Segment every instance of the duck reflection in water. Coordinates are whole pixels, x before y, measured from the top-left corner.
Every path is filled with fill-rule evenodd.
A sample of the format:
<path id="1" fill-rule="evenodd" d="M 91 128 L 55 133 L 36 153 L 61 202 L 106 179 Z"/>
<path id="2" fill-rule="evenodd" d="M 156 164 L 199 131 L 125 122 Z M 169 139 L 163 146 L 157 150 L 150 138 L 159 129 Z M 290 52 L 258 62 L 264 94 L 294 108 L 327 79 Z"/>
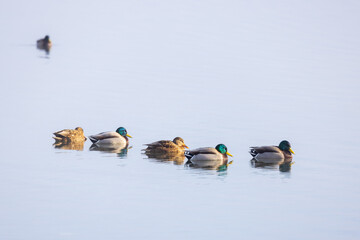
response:
<path id="1" fill-rule="evenodd" d="M 185 157 L 183 153 L 164 153 L 148 152 L 144 152 L 144 153 L 149 159 L 153 159 L 160 162 L 172 162 L 176 165 L 180 165 L 184 163 Z"/>
<path id="2" fill-rule="evenodd" d="M 48 35 L 47 35 L 42 39 L 37 40 L 37 48 L 41 50 L 44 50 L 48 55 L 52 46 L 52 43 Z"/>
<path id="3" fill-rule="evenodd" d="M 217 170 L 226 170 L 227 168 L 232 162 L 228 162 L 228 156 L 232 156 L 229 152 L 228 154 L 227 147 L 223 144 L 218 144 L 215 148 L 207 147 L 199 148 L 192 150 L 186 151 L 185 154 L 188 160 L 186 164 L 186 165 L 191 167 L 208 169 Z"/>
<path id="4" fill-rule="evenodd" d="M 99 146 L 95 144 L 92 144 L 89 149 L 91 151 L 97 151 L 109 153 L 117 153 L 119 157 L 121 157 L 122 158 L 127 156 L 128 150 L 129 149 L 133 148 L 132 147 L 117 145 Z"/>
<path id="5" fill-rule="evenodd" d="M 73 130 L 74 129 L 66 129 L 53 133 L 54 135 L 55 143 L 53 144 L 55 148 L 61 149 L 82 151 L 84 147 L 84 142 L 88 139 L 84 136 L 84 132 L 81 127 L 77 127 Z"/>
<path id="6" fill-rule="evenodd" d="M 233 162 L 232 160 L 230 161 L 226 160 L 221 162 L 214 162 L 210 164 L 204 165 L 195 164 L 189 160 L 185 163 L 186 168 L 187 167 L 202 169 L 211 170 L 216 170 L 219 172 L 223 172 L 227 170 L 228 168 Z"/>
<path id="7" fill-rule="evenodd" d="M 83 151 L 84 147 L 84 141 L 80 142 L 56 142 L 52 145 L 56 148 L 59 149 L 68 150 L 72 150 Z"/>
<path id="8" fill-rule="evenodd" d="M 185 158 L 184 153 L 184 148 L 188 148 L 185 144 L 183 139 L 180 137 L 175 137 L 172 141 L 168 140 L 162 140 L 158 141 L 148 144 L 143 144 L 148 147 L 147 148 L 142 150 L 147 157 L 153 159 L 163 162 L 173 161 L 174 163 L 178 165 L 183 164 Z"/>
<path id="9" fill-rule="evenodd" d="M 289 172 L 291 171 L 291 167 L 295 162 L 292 161 L 292 159 L 283 159 L 279 161 L 271 163 L 265 163 L 257 161 L 254 157 L 253 159 L 250 160 L 250 162 L 251 166 L 255 168 L 273 169 L 277 169 L 278 168 L 280 172 Z"/>

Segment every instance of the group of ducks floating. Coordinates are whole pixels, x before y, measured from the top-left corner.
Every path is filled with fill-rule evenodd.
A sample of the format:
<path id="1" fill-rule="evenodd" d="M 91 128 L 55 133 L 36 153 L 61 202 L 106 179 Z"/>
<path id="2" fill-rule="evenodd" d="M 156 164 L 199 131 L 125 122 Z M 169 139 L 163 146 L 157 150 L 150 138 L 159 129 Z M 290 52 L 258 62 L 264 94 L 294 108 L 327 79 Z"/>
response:
<path id="1" fill-rule="evenodd" d="M 210 168 L 216 166 L 228 165 L 228 156 L 234 157 L 228 152 L 227 147 L 223 144 L 218 144 L 215 148 L 211 147 L 203 147 L 191 150 L 190 151 L 181 137 L 176 137 L 172 140 L 162 140 L 147 144 L 143 144 L 147 147 L 141 151 L 149 157 L 157 158 L 167 157 L 185 156 L 188 160 L 187 164 L 196 167 Z M 285 160 L 291 162 L 293 151 L 289 142 L 285 140 L 280 142 L 279 146 L 271 146 L 251 147 L 249 152 L 253 158 L 254 162 L 267 164 L 278 163 Z M 127 149 L 129 144 L 129 138 L 132 138 L 124 127 L 120 127 L 113 131 L 108 131 L 89 136 L 89 138 L 93 144 L 92 147 L 103 149 Z M 78 127 L 74 129 L 65 129 L 54 133 L 55 146 L 70 144 L 83 143 L 87 140 L 81 127 Z"/>
<path id="2" fill-rule="evenodd" d="M 211 147 L 204 147 L 191 150 L 184 150 L 188 148 L 181 137 L 177 137 L 172 140 L 162 140 L 147 144 L 143 144 L 148 147 L 142 151 L 149 157 L 156 158 L 175 158 L 178 156 L 182 157 L 185 156 L 188 160 L 187 164 L 200 167 L 211 167 L 228 165 L 228 156 L 232 156 L 228 151 L 226 146 L 223 144 L 218 144 L 215 148 Z M 272 146 L 250 147 L 250 153 L 253 158 L 252 160 L 257 164 L 261 163 L 266 164 L 278 163 L 285 160 L 291 163 L 293 151 L 289 142 L 285 140 L 277 146 Z M 103 132 L 89 137 L 93 144 L 92 149 L 106 150 L 113 149 L 127 149 L 131 136 L 129 135 L 124 127 L 120 127 L 115 131 Z M 55 144 L 54 145 L 58 147 L 63 147 L 67 145 L 77 146 L 83 146 L 83 144 L 87 139 L 84 135 L 84 130 L 80 127 L 73 129 L 65 129 L 54 133 Z M 47 34 L 43 39 L 37 40 L 37 48 L 42 49 L 48 52 L 52 46 L 52 42 Z M 74 148 L 67 148 L 80 150 L 83 147 L 76 147 Z"/>

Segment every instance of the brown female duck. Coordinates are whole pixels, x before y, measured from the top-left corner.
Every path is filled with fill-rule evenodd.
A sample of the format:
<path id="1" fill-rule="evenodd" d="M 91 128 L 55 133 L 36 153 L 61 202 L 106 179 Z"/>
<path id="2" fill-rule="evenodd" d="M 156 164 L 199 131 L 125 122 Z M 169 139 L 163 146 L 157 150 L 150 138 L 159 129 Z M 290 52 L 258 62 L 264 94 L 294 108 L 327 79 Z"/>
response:
<path id="1" fill-rule="evenodd" d="M 66 129 L 53 133 L 55 136 L 56 137 L 52 137 L 55 139 L 56 143 L 59 142 L 65 143 L 76 142 L 83 142 L 87 140 L 88 139 L 84 136 L 84 132 L 82 128 L 81 127 L 77 127 L 73 130 L 74 129 Z"/>
<path id="2" fill-rule="evenodd" d="M 185 144 L 183 139 L 180 137 L 175 137 L 172 141 L 168 140 L 162 140 L 148 144 L 143 144 L 147 146 L 147 147 L 148 148 L 144 149 L 145 153 L 171 153 L 178 154 L 176 153 L 183 154 L 184 152 L 184 148 L 188 148 Z"/>

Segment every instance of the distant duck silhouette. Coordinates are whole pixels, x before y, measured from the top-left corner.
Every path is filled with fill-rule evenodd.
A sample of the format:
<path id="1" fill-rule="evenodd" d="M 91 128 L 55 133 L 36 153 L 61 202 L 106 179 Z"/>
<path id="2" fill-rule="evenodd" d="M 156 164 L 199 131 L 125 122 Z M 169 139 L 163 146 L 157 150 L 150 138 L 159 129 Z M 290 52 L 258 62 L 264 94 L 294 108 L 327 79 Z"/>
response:
<path id="1" fill-rule="evenodd" d="M 295 154 L 291 147 L 290 143 L 286 140 L 284 140 L 278 145 L 280 146 L 268 146 L 254 147 L 250 147 L 250 151 L 249 152 L 253 157 L 256 161 L 266 163 L 277 163 L 285 159 L 292 159 L 292 154 Z"/>
<path id="2" fill-rule="evenodd" d="M 128 137 L 132 138 L 131 137 L 128 133 L 127 135 L 127 130 L 123 127 L 119 127 L 115 132 L 111 131 L 107 132 L 103 132 L 98 134 L 89 136 L 89 138 L 93 143 L 99 147 L 104 147 L 106 148 L 111 147 L 114 145 L 119 145 L 118 149 L 119 148 L 123 148 L 127 147 L 129 142 Z"/>
<path id="3" fill-rule="evenodd" d="M 37 40 L 37 48 L 40 49 L 46 50 L 48 52 L 52 46 L 52 43 L 48 35 L 47 35 L 42 39 Z"/>

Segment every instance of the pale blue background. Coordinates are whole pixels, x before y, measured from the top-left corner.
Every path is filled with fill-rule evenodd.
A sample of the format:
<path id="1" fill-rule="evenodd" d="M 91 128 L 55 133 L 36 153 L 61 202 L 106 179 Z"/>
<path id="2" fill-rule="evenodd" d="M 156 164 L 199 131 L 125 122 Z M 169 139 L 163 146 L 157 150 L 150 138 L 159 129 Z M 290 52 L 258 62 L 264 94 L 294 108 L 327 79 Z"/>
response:
<path id="1" fill-rule="evenodd" d="M 360 99 L 359 93 L 360 63 L 360 3 L 356 1 L 106 1 L 14 1 L 0 2 L 0 74 L 1 144 L 0 161 L 0 239 L 87 239 L 360 239 L 359 143 Z M 213 146 L 223 142 L 234 156 L 234 162 L 225 173 L 196 169 L 150 160 L 140 153 L 143 144 L 162 139 L 170 139 L 181 135 L 189 147 Z M 52 147 L 51 132 L 77 126 L 82 126 L 88 135 L 125 126 L 133 137 L 127 158 L 121 158 L 115 154 L 89 151 L 90 142 L 86 142 L 84 151 L 57 150 Z M 281 173 L 276 166 L 270 169 L 251 167 L 248 146 L 277 143 L 288 138 L 296 154 L 291 172 Z M 36 40 L 47 35 L 54 41 L 49 56 L 35 47 Z"/>

